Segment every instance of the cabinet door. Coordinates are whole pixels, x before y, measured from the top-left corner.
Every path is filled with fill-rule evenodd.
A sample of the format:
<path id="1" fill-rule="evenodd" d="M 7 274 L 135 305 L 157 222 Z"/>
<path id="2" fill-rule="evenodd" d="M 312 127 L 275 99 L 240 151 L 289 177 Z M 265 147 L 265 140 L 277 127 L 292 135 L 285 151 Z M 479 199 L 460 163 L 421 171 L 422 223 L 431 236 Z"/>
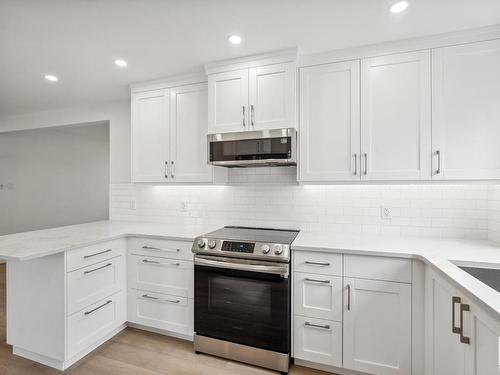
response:
<path id="1" fill-rule="evenodd" d="M 132 178 L 133 182 L 167 182 L 166 164 L 169 159 L 169 109 L 168 90 L 158 90 L 132 94 L 131 115 L 132 167 Z"/>
<path id="2" fill-rule="evenodd" d="M 460 338 L 458 333 L 453 332 L 453 326 L 458 327 L 459 323 L 460 303 L 453 301 L 453 298 L 461 297 L 457 294 L 457 290 L 447 282 L 432 272 L 428 272 L 426 278 L 426 374 L 431 375 L 463 375 L 465 363 L 464 360 L 465 350 L 465 346 L 460 343 Z M 455 310 L 455 316 L 451 313 Z"/>
<path id="3" fill-rule="evenodd" d="M 261 67 L 251 68 L 249 72 L 249 78 L 250 130 L 256 130 L 282 128 L 295 127 L 295 63 L 285 63 L 265 66 Z"/>
<path id="4" fill-rule="evenodd" d="M 359 60 L 302 68 L 300 74 L 300 181 L 315 181 L 356 180 L 360 179 L 360 73 Z"/>
<path id="5" fill-rule="evenodd" d="M 322 364 L 340 367 L 342 366 L 342 324 L 339 322 L 335 322 L 299 316 L 294 316 L 294 358 Z"/>
<path id="6" fill-rule="evenodd" d="M 171 118 L 170 122 L 171 126 L 171 145 L 170 176 L 176 182 L 212 182 L 213 178 L 213 167 L 207 163 L 207 132 L 206 128 L 207 110 L 207 85 L 203 83 L 201 84 L 189 85 L 171 89 L 171 102 L 170 106 L 171 110 Z"/>
<path id="7" fill-rule="evenodd" d="M 212 74 L 208 78 L 208 133 L 219 133 L 243 131 L 248 129 L 249 125 L 248 90 L 248 69 Z"/>
<path id="8" fill-rule="evenodd" d="M 450 180 L 457 179 L 500 179 L 500 153 L 497 148 L 500 135 L 500 40 L 483 42 L 435 49 L 432 56 L 433 96 L 433 138 L 433 178 Z"/>
<path id="9" fill-rule="evenodd" d="M 431 128 L 430 107 L 431 101 L 430 78 L 430 51 L 422 51 L 364 59 L 361 63 L 361 127 L 362 179 L 369 180 L 419 180 L 431 178 Z"/>
<path id="10" fill-rule="evenodd" d="M 407 284 L 363 279 L 345 278 L 344 319 L 343 363 L 345 368 L 373 374 L 386 375 L 406 375 L 411 373 L 411 285 Z"/>
<path id="11" fill-rule="evenodd" d="M 341 277 L 294 272 L 294 313 L 300 315 L 330 320 L 342 321 L 342 281 Z"/>

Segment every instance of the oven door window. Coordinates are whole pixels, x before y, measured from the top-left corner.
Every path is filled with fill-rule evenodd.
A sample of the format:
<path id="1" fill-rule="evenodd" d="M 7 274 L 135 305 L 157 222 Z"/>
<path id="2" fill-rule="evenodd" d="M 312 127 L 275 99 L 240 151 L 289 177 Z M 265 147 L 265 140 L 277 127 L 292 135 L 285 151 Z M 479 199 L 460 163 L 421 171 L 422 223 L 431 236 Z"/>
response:
<path id="1" fill-rule="evenodd" d="M 197 334 L 260 348 L 284 353 L 288 353 L 290 348 L 290 300 L 289 279 L 276 275 L 199 266 L 195 266 L 195 330 Z"/>

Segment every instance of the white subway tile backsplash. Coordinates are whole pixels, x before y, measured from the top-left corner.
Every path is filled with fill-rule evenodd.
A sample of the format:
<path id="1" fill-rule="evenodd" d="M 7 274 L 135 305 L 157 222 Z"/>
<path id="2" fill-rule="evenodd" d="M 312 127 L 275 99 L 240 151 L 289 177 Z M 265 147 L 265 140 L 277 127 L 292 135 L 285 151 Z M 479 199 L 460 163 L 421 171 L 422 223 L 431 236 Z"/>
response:
<path id="1" fill-rule="evenodd" d="M 264 168 L 230 169 L 228 186 L 157 186 L 126 184 L 111 184 L 110 189 L 110 218 L 118 220 L 135 220 L 194 225 L 198 224 L 263 226 L 291 228 L 338 233 L 358 234 L 363 233 L 402 236 L 420 236 L 500 240 L 500 185 L 427 185 L 297 185 L 296 180 L 296 168 Z M 381 219 L 381 207 L 389 207 L 392 219 Z M 131 200 L 136 202 L 136 208 L 132 209 Z"/>

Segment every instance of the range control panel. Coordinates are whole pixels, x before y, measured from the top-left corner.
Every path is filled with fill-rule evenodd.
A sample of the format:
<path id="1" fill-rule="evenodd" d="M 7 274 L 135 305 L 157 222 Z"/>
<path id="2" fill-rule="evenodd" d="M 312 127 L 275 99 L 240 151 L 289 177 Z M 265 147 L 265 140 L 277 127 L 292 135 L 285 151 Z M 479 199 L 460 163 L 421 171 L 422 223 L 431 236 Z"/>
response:
<path id="1" fill-rule="evenodd" d="M 254 253 L 255 243 L 241 242 L 227 241 L 223 241 L 221 249 L 223 251 L 228 251 L 244 253 Z"/>

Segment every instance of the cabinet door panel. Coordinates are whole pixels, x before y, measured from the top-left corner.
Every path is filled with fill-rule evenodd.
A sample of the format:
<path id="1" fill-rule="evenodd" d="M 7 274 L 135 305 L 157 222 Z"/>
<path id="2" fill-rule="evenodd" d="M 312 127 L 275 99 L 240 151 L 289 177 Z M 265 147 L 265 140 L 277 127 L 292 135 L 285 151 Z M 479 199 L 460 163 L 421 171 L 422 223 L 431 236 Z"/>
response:
<path id="1" fill-rule="evenodd" d="M 249 125 L 248 90 L 248 69 L 234 71 L 214 74 L 209 75 L 208 82 L 208 103 L 209 107 L 208 116 L 208 133 L 221 133 L 247 130 Z"/>
<path id="2" fill-rule="evenodd" d="M 213 174 L 213 169 L 207 162 L 207 129 L 206 125 L 208 104 L 207 99 L 207 84 L 196 84 L 171 89 L 171 142 L 171 178 L 176 182 L 212 182 Z"/>
<path id="3" fill-rule="evenodd" d="M 279 128 L 294 127 L 295 109 L 295 64 L 291 63 L 286 63 L 254 68 L 250 68 L 249 75 L 250 130 L 255 130 Z"/>
<path id="4" fill-rule="evenodd" d="M 344 278 L 347 293 L 344 299 L 344 367 L 354 370 L 383 375 L 405 375 L 411 373 L 411 285 L 399 283 L 360 279 Z"/>
<path id="5" fill-rule="evenodd" d="M 169 154 L 168 150 L 169 142 L 169 111 L 168 90 L 156 90 L 152 91 L 132 94 L 132 121 L 131 125 L 132 129 L 131 137 L 132 141 L 132 176 L 133 182 L 167 182 L 165 163 L 169 160 Z"/>
<path id="6" fill-rule="evenodd" d="M 433 90 L 433 135 L 432 139 L 434 156 L 433 179 L 500 179 L 500 152 L 498 152 L 498 142 L 500 135 L 500 40 L 483 42 L 435 49 L 432 56 Z M 440 173 L 436 173 L 438 169 L 436 151 L 440 151 Z"/>
<path id="7" fill-rule="evenodd" d="M 308 181 L 360 180 L 360 174 L 359 162 L 360 158 L 360 96 L 359 60 L 345 62 L 302 68 L 300 72 L 300 153 L 301 157 L 300 170 L 300 180 Z"/>
<path id="8" fill-rule="evenodd" d="M 430 77 L 430 51 L 422 51 L 364 59 L 361 63 L 361 126 L 362 178 L 368 180 L 413 180 L 430 179 L 431 155 L 431 127 L 430 108 L 431 100 Z"/>

